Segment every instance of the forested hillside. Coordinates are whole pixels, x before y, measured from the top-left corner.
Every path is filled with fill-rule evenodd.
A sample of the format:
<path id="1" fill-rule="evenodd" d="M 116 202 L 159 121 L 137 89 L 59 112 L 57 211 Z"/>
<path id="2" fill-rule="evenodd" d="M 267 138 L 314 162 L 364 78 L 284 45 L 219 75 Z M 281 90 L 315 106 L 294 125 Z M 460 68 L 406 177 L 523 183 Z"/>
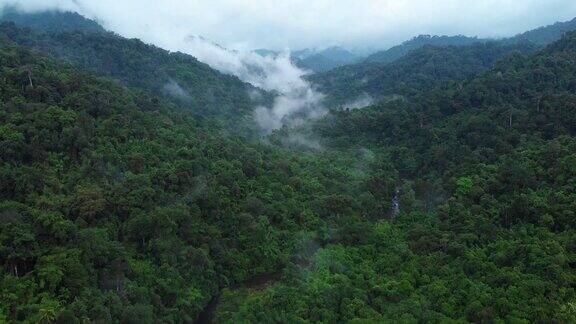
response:
<path id="1" fill-rule="evenodd" d="M 284 272 L 284 281 L 262 291 L 246 289 L 226 290 L 218 318 L 222 322 L 304 322 L 308 321 L 333 322 L 367 321 L 384 322 L 572 322 L 576 320 L 576 255 L 575 250 L 576 154 L 576 32 L 529 58 L 516 55 L 501 61 L 488 72 L 459 85 L 430 91 L 407 102 L 398 101 L 358 110 L 338 111 L 313 126 L 331 149 L 355 147 L 380 151 L 391 158 L 401 179 L 398 195 L 401 212 L 394 220 L 369 223 L 358 220 L 344 226 L 344 242 L 328 245 L 316 253 L 307 267 L 294 267 Z"/>
<path id="2" fill-rule="evenodd" d="M 248 84 L 241 82 L 238 78 L 220 73 L 212 69 L 207 65 L 186 54 L 169 52 L 135 39 L 126 39 L 109 32 L 97 33 L 83 31 L 57 32 L 19 28 L 10 22 L 0 24 L 0 32 L 12 41 L 21 45 L 34 48 L 60 59 L 68 61 L 86 70 L 102 75 L 117 78 L 127 85 L 142 88 L 164 97 L 178 104 L 188 106 L 195 114 L 211 116 L 240 116 L 246 114 L 257 102 L 253 102 L 249 95 L 249 91 L 259 91 Z M 59 13 L 59 19 L 66 19 L 66 13 Z"/>
<path id="3" fill-rule="evenodd" d="M 329 106 L 345 105 L 356 98 L 368 95 L 376 100 L 386 99 L 387 97 L 412 96 L 447 82 L 458 82 L 475 75 L 488 69 L 498 60 L 509 54 L 516 52 L 528 54 L 535 51 L 536 47 L 529 44 L 505 45 L 493 42 L 475 44 L 470 46 L 448 46 L 442 47 L 426 46 L 409 54 L 393 63 L 385 65 L 373 63 L 365 63 L 343 67 L 326 73 L 313 75 L 309 79 L 320 91 L 328 95 Z"/>
<path id="4" fill-rule="evenodd" d="M 310 80 L 319 90 L 328 94 L 328 106 L 346 106 L 362 98 L 370 98 L 376 101 L 413 95 L 417 92 L 437 86 L 448 81 L 459 81 L 484 71 L 491 67 L 494 62 L 515 51 L 527 54 L 560 39 L 565 33 L 576 29 L 575 20 L 543 27 L 509 38 L 498 40 L 483 39 L 461 36 L 436 36 L 422 35 L 384 51 L 377 52 L 361 62 L 310 76 Z"/>
<path id="5" fill-rule="evenodd" d="M 38 30 L 53 32 L 74 32 L 97 33 L 106 33 L 105 29 L 95 21 L 86 18 L 74 12 L 49 11 L 45 11 L 30 13 L 23 13 L 12 7 L 8 7 L 0 11 L 0 21 L 9 22 L 13 22 L 22 27 L 26 27 Z"/>
<path id="6" fill-rule="evenodd" d="M 388 210 L 389 192 L 359 200 L 352 199 L 372 176 L 330 167 L 347 164 L 348 154 L 302 155 L 260 144 L 250 144 L 240 139 L 222 138 L 198 127 L 189 111 L 137 90 L 129 90 L 117 82 L 88 75 L 3 40 L 0 49 L 1 74 L 0 183 L 0 254 L 2 277 L 0 284 L 0 314 L 3 320 L 41 322 L 71 322 L 85 319 L 136 323 L 164 321 L 192 321 L 219 287 L 241 282 L 253 276 L 276 271 L 293 258 L 301 241 L 314 240 L 321 229 L 336 226 L 339 214 L 346 215 L 352 210 L 367 210 L 378 215 Z M 391 174 L 374 176 L 373 181 L 394 181 Z"/>

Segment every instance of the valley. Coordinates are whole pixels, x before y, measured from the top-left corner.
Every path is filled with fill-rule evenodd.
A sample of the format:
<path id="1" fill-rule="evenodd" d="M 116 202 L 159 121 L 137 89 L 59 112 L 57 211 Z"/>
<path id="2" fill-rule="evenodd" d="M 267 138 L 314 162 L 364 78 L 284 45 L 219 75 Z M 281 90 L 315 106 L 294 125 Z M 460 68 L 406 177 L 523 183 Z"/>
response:
<path id="1" fill-rule="evenodd" d="M 576 322 L 576 24 L 571 20 L 500 38 L 422 35 L 369 54 L 333 45 L 330 39 L 301 51 L 230 49 L 188 31 L 173 30 L 149 20 L 150 38 L 163 40 L 158 44 L 118 33 L 141 33 L 140 29 L 111 14 L 108 20 L 88 19 L 80 10 L 0 6 L 0 152 L 0 322 L 15 323 L 565 323 Z M 191 23 L 183 14 L 170 16 L 180 26 Z M 159 22 L 165 12 L 155 10 Z"/>

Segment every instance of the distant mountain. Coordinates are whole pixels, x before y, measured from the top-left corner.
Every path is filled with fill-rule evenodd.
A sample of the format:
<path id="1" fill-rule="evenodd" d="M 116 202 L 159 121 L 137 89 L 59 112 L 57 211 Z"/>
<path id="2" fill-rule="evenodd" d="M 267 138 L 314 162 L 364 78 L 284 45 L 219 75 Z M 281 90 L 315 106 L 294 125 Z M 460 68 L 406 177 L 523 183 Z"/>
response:
<path id="1" fill-rule="evenodd" d="M 503 44 L 498 42 L 475 43 L 469 46 L 435 46 L 427 45 L 414 51 L 392 63 L 384 65 L 368 61 L 361 64 L 346 66 L 327 72 L 310 76 L 309 80 L 322 92 L 328 96 L 327 101 L 328 106 L 348 106 L 360 98 L 370 97 L 377 101 L 392 97 L 405 96 L 413 96 L 446 82 L 459 81 L 489 69 L 496 61 L 513 52 L 528 53 L 534 52 L 538 47 L 529 43 L 513 44 Z"/>
<path id="2" fill-rule="evenodd" d="M 543 27 L 523 33 L 509 39 L 508 41 L 515 42 L 531 42 L 535 44 L 542 45 L 547 45 L 554 42 L 558 40 L 567 32 L 576 30 L 576 17 L 572 20 L 567 22 L 558 22 L 552 25 L 547 26 Z"/>
<path id="3" fill-rule="evenodd" d="M 272 50 L 264 49 L 256 49 L 258 50 L 254 50 L 254 52 L 262 56 L 276 56 L 280 54 L 280 53 L 281 52 Z"/>
<path id="4" fill-rule="evenodd" d="M 23 13 L 13 8 L 10 7 L 0 12 L 0 21 L 11 21 L 19 26 L 32 28 L 50 32 L 67 32 L 80 31 L 92 33 L 103 33 L 107 31 L 99 24 L 96 21 L 88 19 L 74 12 L 47 11 L 35 13 Z"/>
<path id="5" fill-rule="evenodd" d="M 436 36 L 422 35 L 387 50 L 375 53 L 362 62 L 347 66 L 340 67 L 324 73 L 319 73 L 309 78 L 321 91 L 328 95 L 327 101 L 329 105 L 344 105 L 359 98 L 371 97 L 378 101 L 391 95 L 413 95 L 418 91 L 424 90 L 450 80 L 456 81 L 486 70 L 497 60 L 515 51 L 529 53 L 560 39 L 567 31 L 576 30 L 576 19 L 568 22 L 563 22 L 540 28 L 509 38 L 498 40 L 493 40 L 462 36 Z"/>
<path id="6" fill-rule="evenodd" d="M 323 72 L 331 70 L 338 67 L 358 62 L 361 58 L 349 51 L 340 47 L 332 47 L 301 58 L 297 60 L 296 64 L 300 67 L 304 69 L 316 72 Z"/>
<path id="7" fill-rule="evenodd" d="M 421 35 L 399 45 L 393 47 L 387 50 L 378 52 L 371 55 L 365 61 L 386 64 L 393 62 L 413 51 L 418 49 L 426 45 L 443 46 L 463 46 L 486 41 L 475 37 L 468 37 L 460 35 L 458 36 L 439 36 Z"/>
<path id="8" fill-rule="evenodd" d="M 490 41 L 490 39 L 480 39 L 475 37 L 457 36 L 439 36 L 421 35 L 387 50 L 375 53 L 369 56 L 365 61 L 387 64 L 399 59 L 409 53 L 426 45 L 445 46 L 465 46 L 480 42 Z M 510 43 L 527 42 L 531 42 L 537 45 L 545 46 L 560 39 L 566 32 L 576 30 L 576 18 L 567 22 L 560 22 L 523 33 L 513 37 L 502 40 L 504 42 Z"/>
<path id="9" fill-rule="evenodd" d="M 357 62 L 361 61 L 362 57 L 353 53 L 352 52 L 341 47 L 331 47 L 323 50 L 313 49 L 306 49 L 295 51 L 291 53 L 291 58 L 295 65 L 302 69 L 317 73 L 320 72 L 325 72 L 341 66 L 357 63 Z M 265 49 L 259 49 L 254 51 L 255 52 L 263 56 L 276 56 L 282 52 Z"/>

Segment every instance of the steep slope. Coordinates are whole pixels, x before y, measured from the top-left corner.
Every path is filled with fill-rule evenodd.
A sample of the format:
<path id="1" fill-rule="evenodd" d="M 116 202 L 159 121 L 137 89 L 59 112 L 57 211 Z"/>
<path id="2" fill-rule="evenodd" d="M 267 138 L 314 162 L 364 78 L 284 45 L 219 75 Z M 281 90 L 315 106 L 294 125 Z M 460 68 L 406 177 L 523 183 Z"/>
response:
<path id="1" fill-rule="evenodd" d="M 142 42 L 136 39 L 126 39 L 111 33 L 95 33 L 78 31 L 74 32 L 50 32 L 19 28 L 11 23 L 2 23 L 0 27 L 0 32 L 12 41 L 22 45 L 32 47 L 58 58 L 63 59 L 94 73 L 119 79 L 128 85 L 138 87 L 168 98 L 176 103 L 187 106 L 198 114 L 213 116 L 241 116 L 251 112 L 255 104 L 250 97 L 249 92 L 258 90 L 235 77 L 223 74 L 200 62 L 191 56 L 180 53 L 173 53 Z M 60 19 L 65 20 L 69 14 L 58 13 Z M 42 24 L 50 23 L 42 20 Z"/>
<path id="2" fill-rule="evenodd" d="M 386 65 L 382 65 L 375 63 L 365 63 L 340 68 L 326 73 L 314 75 L 309 78 L 317 88 L 328 96 L 327 102 L 329 106 L 346 106 L 360 98 L 368 96 L 377 101 L 392 96 L 413 96 L 446 82 L 457 82 L 484 71 L 491 67 L 494 62 L 513 52 L 530 53 L 536 48 L 528 44 L 510 45 L 502 45 L 495 42 L 489 42 L 467 46 L 452 46 L 442 47 L 426 46 L 413 52 L 393 63 Z"/>
<path id="3" fill-rule="evenodd" d="M 352 199 L 369 173 L 358 175 L 332 166 L 352 164 L 346 154 L 312 155 L 280 149 L 270 145 L 248 143 L 239 138 L 220 137 L 218 129 L 201 129 L 189 110 L 139 90 L 127 88 L 118 81 L 94 77 L 0 38 L 0 220 L 0 321 L 19 322 L 76 322 L 80 321 L 145 323 L 152 322 L 192 322 L 221 287 L 237 284 L 256 276 L 276 272 L 296 256 L 303 242 L 316 241 L 317 233 L 324 232 L 352 210 L 387 209 L 375 198 L 356 201 Z"/>

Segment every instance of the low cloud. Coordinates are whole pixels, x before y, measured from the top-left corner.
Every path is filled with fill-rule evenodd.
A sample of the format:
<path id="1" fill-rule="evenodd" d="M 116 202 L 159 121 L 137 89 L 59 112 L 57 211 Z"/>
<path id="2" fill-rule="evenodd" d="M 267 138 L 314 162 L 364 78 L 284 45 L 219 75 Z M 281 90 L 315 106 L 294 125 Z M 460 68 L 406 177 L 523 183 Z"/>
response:
<path id="1" fill-rule="evenodd" d="M 359 97 L 352 101 L 345 104 L 344 103 L 344 108 L 347 109 L 359 109 L 364 108 L 370 106 L 374 104 L 374 99 L 369 95 L 365 93 Z"/>
<path id="2" fill-rule="evenodd" d="M 258 88 L 278 95 L 269 107 L 262 106 L 254 107 L 254 119 L 266 134 L 285 126 L 296 126 L 308 119 L 322 116 L 326 113 L 321 104 L 323 95 L 312 89 L 309 83 L 302 78 L 307 73 L 294 65 L 287 50 L 275 56 L 262 56 L 250 50 L 230 50 L 203 37 L 190 34 L 190 26 L 167 23 L 167 20 L 145 19 L 143 20 L 155 25 L 139 28 L 141 22 L 134 22 L 143 11 L 128 15 L 122 14 L 123 20 L 120 20 L 119 12 L 110 9 L 106 10 L 98 4 L 82 0 L 69 1 L 65 0 L 57 1 L 48 0 L 44 1 L 32 0 L 24 2 L 15 0 L 5 0 L 19 9 L 28 12 L 59 8 L 59 9 L 75 11 L 103 22 L 106 27 L 127 37 L 135 37 L 172 51 L 179 51 L 193 56 L 199 60 L 224 73 L 233 75 Z M 167 94 L 182 100 L 190 100 L 190 95 L 175 80 L 171 80 L 162 88 Z M 249 94 L 254 100 L 261 95 L 257 91 Z M 139 7 L 144 11 L 150 9 L 151 5 Z M 174 8 L 162 7 L 160 11 Z"/>
<path id="3" fill-rule="evenodd" d="M 163 90 L 169 95 L 175 98 L 185 101 L 189 101 L 191 98 L 189 93 L 184 89 L 175 81 L 171 79 L 169 82 L 164 85 Z"/>
<path id="4" fill-rule="evenodd" d="M 283 141 L 283 144 L 288 145 L 294 146 L 298 146 L 302 147 L 316 151 L 322 151 L 322 146 L 318 140 L 312 139 L 303 134 L 299 133 L 295 133 L 291 132 Z"/>
<path id="5" fill-rule="evenodd" d="M 276 98 L 272 107 L 265 107 L 261 106 L 256 108 L 254 112 L 254 116 L 255 120 L 261 128 L 267 132 L 271 132 L 286 126 L 294 127 L 302 125 L 306 120 L 318 118 L 324 115 L 326 112 L 321 103 L 323 95 L 314 91 L 309 87 L 294 88 L 288 92 L 281 95 Z"/>
<path id="6" fill-rule="evenodd" d="M 276 56 L 263 56 L 251 51 L 232 51 L 198 36 L 191 36 L 186 38 L 180 50 L 195 57 L 199 60 L 222 72 L 237 76 L 242 80 L 264 90 L 278 94 L 271 107 L 259 106 L 254 109 L 254 119 L 263 130 L 268 133 L 286 126 L 298 126 L 306 120 L 323 116 L 326 112 L 322 105 L 323 95 L 313 89 L 308 82 L 302 78 L 307 73 L 293 65 L 288 51 Z"/>

